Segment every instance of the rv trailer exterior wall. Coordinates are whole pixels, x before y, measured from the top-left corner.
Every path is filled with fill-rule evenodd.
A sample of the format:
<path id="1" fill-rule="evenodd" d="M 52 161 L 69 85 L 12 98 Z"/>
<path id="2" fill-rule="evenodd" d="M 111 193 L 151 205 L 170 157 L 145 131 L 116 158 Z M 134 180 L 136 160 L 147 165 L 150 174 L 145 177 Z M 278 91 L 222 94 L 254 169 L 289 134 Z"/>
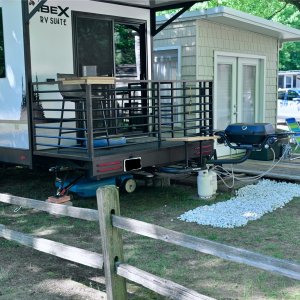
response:
<path id="1" fill-rule="evenodd" d="M 38 81 L 43 81 L 49 78 L 55 78 L 57 73 L 74 73 L 74 65 L 72 31 L 72 12 L 78 12 L 87 13 L 104 16 L 111 16 L 123 18 L 127 18 L 147 21 L 147 51 L 151 54 L 150 23 L 150 13 L 148 9 L 139 8 L 128 6 L 122 6 L 109 3 L 82 0 L 76 1 L 67 0 L 61 1 L 51 0 L 46 3 L 50 8 L 41 10 L 34 15 L 30 22 L 30 37 L 32 60 L 32 76 L 38 75 Z M 148 77 L 150 80 L 151 68 L 151 62 L 148 58 Z M 62 12 L 59 8 L 57 7 L 62 7 Z"/>
<path id="2" fill-rule="evenodd" d="M 26 94 L 24 55 L 23 30 L 22 17 L 22 2 L 19 0 L 0 0 L 0 7 L 2 8 L 3 26 L 6 71 L 5 77 L 0 79 L 0 147 L 5 147 L 23 149 L 29 149 L 29 144 L 28 125 L 27 118 L 20 120 L 21 116 L 22 103 Z"/>

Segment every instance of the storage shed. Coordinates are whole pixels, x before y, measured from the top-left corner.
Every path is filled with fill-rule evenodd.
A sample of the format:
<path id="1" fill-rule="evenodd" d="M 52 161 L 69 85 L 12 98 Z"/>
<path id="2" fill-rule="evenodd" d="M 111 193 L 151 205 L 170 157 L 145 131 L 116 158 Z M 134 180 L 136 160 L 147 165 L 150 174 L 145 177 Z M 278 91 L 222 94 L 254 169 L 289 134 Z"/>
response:
<path id="1" fill-rule="evenodd" d="M 278 63 L 278 52 L 283 42 L 300 40 L 300 30 L 254 16 L 226 7 L 217 7 L 201 11 L 187 12 L 157 35 L 154 40 L 155 76 L 162 78 L 171 74 L 178 79 L 202 79 L 206 78 L 214 80 L 214 129 L 225 129 L 229 123 L 244 122 L 266 122 L 276 124 Z M 158 22 L 165 20 L 169 16 L 159 16 Z"/>

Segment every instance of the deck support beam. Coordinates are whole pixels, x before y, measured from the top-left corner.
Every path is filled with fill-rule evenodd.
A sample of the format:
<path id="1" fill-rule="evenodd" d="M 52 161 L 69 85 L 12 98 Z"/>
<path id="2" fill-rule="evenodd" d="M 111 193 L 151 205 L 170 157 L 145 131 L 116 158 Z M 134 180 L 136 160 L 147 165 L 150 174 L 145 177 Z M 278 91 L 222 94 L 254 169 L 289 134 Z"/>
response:
<path id="1" fill-rule="evenodd" d="M 194 5 L 198 1 L 191 1 L 193 2 L 188 2 L 184 4 L 183 5 L 179 11 L 169 19 L 162 24 L 162 25 L 157 28 L 156 25 L 156 12 L 162 10 L 157 8 L 151 9 L 150 19 L 151 17 L 151 33 L 152 37 L 156 36 L 157 34 L 170 24 L 180 16 Z M 169 9 L 173 8 L 171 7 L 171 5 Z"/>

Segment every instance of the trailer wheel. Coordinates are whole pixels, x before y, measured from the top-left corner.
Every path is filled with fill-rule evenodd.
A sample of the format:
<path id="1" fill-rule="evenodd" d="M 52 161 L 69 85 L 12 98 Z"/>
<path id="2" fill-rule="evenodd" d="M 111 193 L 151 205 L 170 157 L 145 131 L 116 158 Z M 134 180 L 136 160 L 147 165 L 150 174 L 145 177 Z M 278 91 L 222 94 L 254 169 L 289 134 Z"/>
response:
<path id="1" fill-rule="evenodd" d="M 122 186 L 124 191 L 128 193 L 133 193 L 136 189 L 136 187 L 137 185 L 135 180 L 131 178 L 129 178 L 129 180 L 128 178 L 125 182 L 124 181 Z"/>

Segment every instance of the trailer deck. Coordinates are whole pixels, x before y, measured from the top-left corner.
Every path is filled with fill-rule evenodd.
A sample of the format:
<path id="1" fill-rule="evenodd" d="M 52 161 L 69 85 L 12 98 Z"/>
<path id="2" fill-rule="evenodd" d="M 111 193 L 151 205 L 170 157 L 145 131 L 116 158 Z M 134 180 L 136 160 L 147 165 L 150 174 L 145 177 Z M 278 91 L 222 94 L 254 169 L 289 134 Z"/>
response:
<path id="1" fill-rule="evenodd" d="M 34 83 L 33 87 L 34 103 L 32 107 L 32 123 L 34 135 L 34 155 L 39 156 L 73 160 L 79 162 L 87 162 L 88 168 L 92 168 L 92 176 L 110 176 L 115 173 L 126 172 L 125 161 L 135 159 L 140 161 L 139 168 L 157 165 L 164 165 L 189 159 L 195 159 L 201 161 L 201 157 L 211 155 L 213 151 L 213 141 L 208 138 L 212 135 L 213 126 L 212 97 L 212 81 L 197 81 L 193 82 L 179 81 L 130 81 L 114 82 L 114 79 L 79 79 L 69 78 L 61 81 Z M 190 137 L 207 136 L 207 140 L 185 142 L 174 138 Z"/>

